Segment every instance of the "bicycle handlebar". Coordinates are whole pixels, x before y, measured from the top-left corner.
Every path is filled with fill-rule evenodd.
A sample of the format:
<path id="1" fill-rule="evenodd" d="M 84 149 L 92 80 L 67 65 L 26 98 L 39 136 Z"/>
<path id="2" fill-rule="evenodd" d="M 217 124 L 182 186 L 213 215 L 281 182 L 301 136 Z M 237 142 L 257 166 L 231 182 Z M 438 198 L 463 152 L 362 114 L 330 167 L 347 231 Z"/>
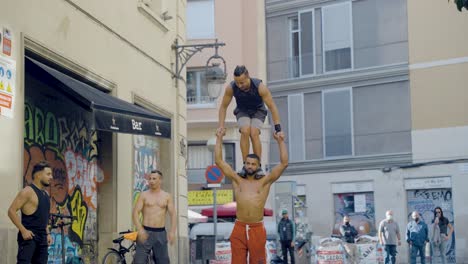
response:
<path id="1" fill-rule="evenodd" d="M 124 231 L 119 232 L 120 235 L 130 233 L 134 231 L 128 230 Z"/>
<path id="2" fill-rule="evenodd" d="M 76 220 L 76 217 L 74 216 L 69 215 L 57 214 L 52 213 L 51 215 L 50 213 L 50 216 L 60 218 L 64 218 Z"/>

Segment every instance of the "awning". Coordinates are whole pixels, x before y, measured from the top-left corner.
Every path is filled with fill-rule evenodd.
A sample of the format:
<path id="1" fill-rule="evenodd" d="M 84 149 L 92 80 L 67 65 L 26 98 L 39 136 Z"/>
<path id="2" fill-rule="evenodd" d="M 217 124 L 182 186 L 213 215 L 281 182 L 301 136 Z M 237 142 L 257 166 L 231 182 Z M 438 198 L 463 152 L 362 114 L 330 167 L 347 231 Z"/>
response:
<path id="1" fill-rule="evenodd" d="M 57 86 L 63 93 L 75 101 L 78 101 L 80 105 L 93 112 L 95 123 L 95 129 L 100 130 L 123 133 L 138 134 L 171 138 L 171 120 L 160 116 L 148 110 L 125 101 L 107 94 L 87 84 L 77 80 L 65 74 L 35 60 L 28 57 L 25 57 L 25 64 L 28 69 L 41 75 L 48 75 L 62 84 Z"/>

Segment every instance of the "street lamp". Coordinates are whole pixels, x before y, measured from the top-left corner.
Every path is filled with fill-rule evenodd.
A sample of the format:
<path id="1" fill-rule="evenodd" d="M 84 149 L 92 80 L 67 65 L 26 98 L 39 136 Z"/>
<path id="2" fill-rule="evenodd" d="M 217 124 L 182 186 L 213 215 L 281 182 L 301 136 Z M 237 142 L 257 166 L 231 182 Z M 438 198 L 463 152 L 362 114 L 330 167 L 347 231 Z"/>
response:
<path id="1" fill-rule="evenodd" d="M 172 46 L 176 54 L 176 69 L 175 73 L 173 77 L 177 79 L 183 79 L 180 75 L 184 67 L 191 58 L 197 53 L 201 51 L 206 48 L 215 48 L 215 54 L 208 59 L 205 68 L 205 76 L 207 81 L 209 94 L 210 97 L 215 98 L 219 96 L 222 86 L 225 82 L 227 76 L 226 71 L 226 63 L 223 57 L 218 54 L 218 48 L 221 46 L 225 46 L 225 43 L 220 42 L 216 39 L 215 43 L 201 44 L 195 44 L 179 45 L 177 38 Z M 222 62 L 224 69 L 221 68 L 219 62 Z"/>

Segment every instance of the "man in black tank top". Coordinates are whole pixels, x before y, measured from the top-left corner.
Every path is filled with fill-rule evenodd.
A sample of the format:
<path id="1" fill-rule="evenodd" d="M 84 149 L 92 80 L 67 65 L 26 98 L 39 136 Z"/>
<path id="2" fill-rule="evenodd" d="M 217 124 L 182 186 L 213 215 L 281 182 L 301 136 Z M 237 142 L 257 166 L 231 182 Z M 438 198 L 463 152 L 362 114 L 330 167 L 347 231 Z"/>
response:
<path id="1" fill-rule="evenodd" d="M 275 133 L 279 133 L 278 135 L 284 139 L 284 135 L 281 129 L 279 113 L 268 88 L 264 85 L 260 79 L 251 78 L 245 66 L 237 66 L 234 71 L 234 80 L 226 87 L 225 91 L 219 112 L 219 126 L 218 131 L 225 134 L 225 121 L 227 109 L 234 96 L 237 105 L 234 111 L 241 135 L 240 145 L 244 164 L 249 153 L 250 145 L 250 139 L 252 142 L 252 146 L 254 154 L 261 158 L 262 150 L 261 146 L 260 133 L 267 114 L 267 110 L 265 104 L 271 111 L 275 129 Z M 255 174 L 257 180 L 265 175 L 260 165 Z M 244 178 L 248 175 L 244 166 L 238 174 Z"/>
<path id="2" fill-rule="evenodd" d="M 53 177 L 50 165 L 47 162 L 43 161 L 36 164 L 33 168 L 32 173 L 33 183 L 20 191 L 10 206 L 8 211 L 8 215 L 15 226 L 19 229 L 18 238 L 18 248 L 17 263 L 20 264 L 24 263 L 27 264 L 31 263 L 46 264 L 48 260 L 48 246 L 52 241 L 48 228 L 50 208 L 50 198 L 48 194 L 44 189 L 49 186 Z M 17 211 L 21 209 L 21 220 L 18 216 Z"/>

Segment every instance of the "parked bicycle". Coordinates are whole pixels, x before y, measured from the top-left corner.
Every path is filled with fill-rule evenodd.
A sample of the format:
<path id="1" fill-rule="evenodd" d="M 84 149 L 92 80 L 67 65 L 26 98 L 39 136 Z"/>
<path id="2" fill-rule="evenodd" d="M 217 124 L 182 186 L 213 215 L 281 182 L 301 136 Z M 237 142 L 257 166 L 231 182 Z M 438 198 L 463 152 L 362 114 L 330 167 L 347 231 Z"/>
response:
<path id="1" fill-rule="evenodd" d="M 108 248 L 109 251 L 106 254 L 103 259 L 102 264 L 126 264 L 126 256 L 129 252 L 133 256 L 136 246 L 136 232 L 128 231 L 119 232 L 120 237 L 113 240 L 113 244 L 118 244 L 118 249 L 112 248 Z M 121 244 L 126 240 L 131 241 L 131 244 L 127 247 Z"/>
<path id="2" fill-rule="evenodd" d="M 133 264 L 133 257 L 135 253 L 136 247 L 137 232 L 135 232 L 128 230 L 126 231 L 119 232 L 120 237 L 113 240 L 113 244 L 118 244 L 118 249 L 112 248 L 108 248 L 108 252 L 106 254 L 103 259 L 102 264 L 127 264 L 126 258 L 127 254 L 130 254 Z M 153 264 L 152 253 L 148 259 L 147 264 Z M 131 244 L 127 247 L 122 244 L 126 240 L 130 241 Z"/>

